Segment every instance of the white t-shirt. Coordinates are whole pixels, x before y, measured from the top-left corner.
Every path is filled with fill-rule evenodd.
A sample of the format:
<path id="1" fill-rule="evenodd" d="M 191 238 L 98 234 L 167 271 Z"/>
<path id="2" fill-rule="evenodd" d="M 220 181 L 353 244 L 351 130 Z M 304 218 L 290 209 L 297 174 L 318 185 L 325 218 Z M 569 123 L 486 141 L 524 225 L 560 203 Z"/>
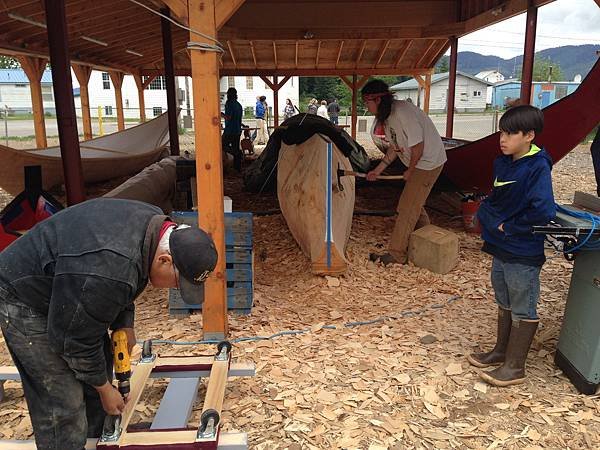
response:
<path id="1" fill-rule="evenodd" d="M 424 170 L 432 170 L 442 165 L 447 161 L 446 152 L 440 136 L 432 121 L 422 110 L 411 103 L 401 100 L 395 100 L 392 105 L 392 111 L 385 123 L 385 130 L 386 140 L 395 147 L 399 158 L 406 167 L 410 165 L 411 152 L 410 148 L 424 141 L 424 149 L 422 157 L 416 164 L 416 168 Z M 374 141 L 381 141 L 378 137 L 373 134 L 377 121 L 375 120 L 371 129 L 371 134 Z"/>
<path id="2" fill-rule="evenodd" d="M 327 106 L 325 105 L 321 105 L 318 107 L 317 114 L 318 115 L 324 118 L 328 119 Z"/>

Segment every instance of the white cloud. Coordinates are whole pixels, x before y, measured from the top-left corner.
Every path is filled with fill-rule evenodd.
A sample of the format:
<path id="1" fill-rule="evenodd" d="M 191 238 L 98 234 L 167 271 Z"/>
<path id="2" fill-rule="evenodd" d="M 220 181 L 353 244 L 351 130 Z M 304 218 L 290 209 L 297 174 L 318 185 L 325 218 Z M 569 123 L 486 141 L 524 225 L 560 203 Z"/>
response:
<path id="1" fill-rule="evenodd" d="M 536 51 L 568 45 L 596 44 L 600 46 L 600 7 L 592 0 L 557 0 L 540 8 L 538 13 L 536 47 Z M 526 15 L 523 14 L 463 37 L 459 41 L 459 51 L 472 51 L 482 54 L 499 56 L 506 59 L 523 54 Z"/>

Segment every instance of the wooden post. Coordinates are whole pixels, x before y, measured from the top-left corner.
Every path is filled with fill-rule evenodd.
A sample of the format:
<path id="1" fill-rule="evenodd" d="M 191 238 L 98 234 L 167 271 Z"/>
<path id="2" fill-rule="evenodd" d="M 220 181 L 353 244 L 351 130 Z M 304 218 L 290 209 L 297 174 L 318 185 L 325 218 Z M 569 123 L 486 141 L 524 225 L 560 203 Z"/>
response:
<path id="1" fill-rule="evenodd" d="M 356 86 L 357 84 L 357 76 L 355 73 L 352 77 L 352 87 L 351 85 L 352 93 L 352 99 L 351 122 L 351 135 L 353 139 L 356 139 L 357 133 L 357 96 L 358 94 Z"/>
<path id="2" fill-rule="evenodd" d="M 194 109 L 195 113 L 195 140 L 196 150 L 197 192 L 200 199 L 198 210 L 200 227 L 212 236 L 219 256 L 216 268 L 206 281 L 204 286 L 205 298 L 203 306 L 203 339 L 222 339 L 228 334 L 226 290 L 223 187 L 220 124 L 219 73 L 218 53 L 196 49 L 190 49 Z M 215 17 L 215 0 L 188 0 L 189 27 L 216 38 L 217 32 Z M 196 34 L 190 33 L 190 40 L 195 42 L 199 39 Z"/>
<path id="3" fill-rule="evenodd" d="M 64 0 L 45 0 L 45 9 L 47 26 L 49 51 L 53 82 L 59 138 L 67 200 L 67 204 L 71 205 L 85 201 L 83 175 L 77 126 L 72 86 L 65 7 Z"/>
<path id="4" fill-rule="evenodd" d="M 138 99 L 140 114 L 140 122 L 146 122 L 145 106 L 144 89 L 143 83 L 142 76 L 138 74 L 133 74 L 134 79 L 138 92 Z"/>
<path id="5" fill-rule="evenodd" d="M 90 109 L 89 98 L 88 85 L 92 70 L 92 67 L 76 64 L 72 64 L 73 70 L 80 85 L 80 95 L 82 112 L 82 116 L 84 136 L 84 140 L 93 139 L 92 130 Z"/>
<path id="6" fill-rule="evenodd" d="M 165 17 L 161 17 L 162 42 L 163 50 L 164 72 L 166 87 L 167 101 L 168 109 L 167 109 L 169 128 L 169 143 L 171 155 L 176 156 L 180 154 L 177 118 L 177 99 L 175 87 L 175 78 L 173 60 L 171 24 Z M 161 10 L 163 16 L 170 17 L 170 13 L 168 7 Z"/>
<path id="7" fill-rule="evenodd" d="M 431 75 L 429 72 L 425 77 L 425 91 L 424 106 L 423 111 L 427 114 L 429 114 L 430 101 L 431 85 Z"/>
<path id="8" fill-rule="evenodd" d="M 273 84 L 275 88 L 273 91 L 274 99 L 273 112 L 275 113 L 273 114 L 274 120 L 274 128 L 278 127 L 279 123 L 279 109 L 278 111 L 279 103 L 278 92 L 280 88 L 278 84 L 278 78 L 277 76 L 273 76 Z"/>
<path id="9" fill-rule="evenodd" d="M 458 40 L 459 38 L 453 37 L 450 39 L 451 51 L 450 57 L 449 78 L 447 104 L 446 133 L 446 137 L 452 138 L 453 134 L 454 112 L 455 107 L 457 60 Z"/>
<path id="10" fill-rule="evenodd" d="M 122 96 L 122 84 L 124 76 L 124 72 L 114 71 L 109 71 L 109 75 L 115 89 L 115 97 L 117 113 L 117 120 L 118 130 L 121 131 L 125 129 L 124 120 L 124 116 Z"/>
<path id="11" fill-rule="evenodd" d="M 45 126 L 42 92 L 41 85 L 41 79 L 47 63 L 47 59 L 25 56 L 17 56 L 22 68 L 29 79 L 32 104 L 32 110 L 34 118 L 34 125 L 37 148 L 43 148 L 47 147 L 47 142 Z"/>
<path id="12" fill-rule="evenodd" d="M 538 8 L 535 6 L 530 6 L 527 11 L 526 28 L 524 52 L 521 85 L 521 97 L 520 95 L 521 104 L 525 105 L 530 104 L 533 76 L 533 71 L 535 52 L 535 43 L 537 20 L 537 12 Z"/>

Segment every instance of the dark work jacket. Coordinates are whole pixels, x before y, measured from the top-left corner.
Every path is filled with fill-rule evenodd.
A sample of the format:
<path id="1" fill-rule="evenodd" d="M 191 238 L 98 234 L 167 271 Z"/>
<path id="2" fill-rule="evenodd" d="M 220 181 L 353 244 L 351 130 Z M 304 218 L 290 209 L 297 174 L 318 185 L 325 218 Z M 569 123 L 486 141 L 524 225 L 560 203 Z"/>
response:
<path id="1" fill-rule="evenodd" d="M 109 328 L 134 327 L 134 301 L 148 283 L 150 266 L 157 247 L 160 229 L 166 217 L 159 208 L 142 202 L 117 199 L 95 199 L 65 209 L 38 224 L 0 253 L 0 300 L 25 305 L 48 316 L 48 336 L 53 350 L 63 358 L 74 372 L 77 379 L 94 386 L 102 385 L 107 381 L 105 360 L 103 350 L 103 337 Z"/>

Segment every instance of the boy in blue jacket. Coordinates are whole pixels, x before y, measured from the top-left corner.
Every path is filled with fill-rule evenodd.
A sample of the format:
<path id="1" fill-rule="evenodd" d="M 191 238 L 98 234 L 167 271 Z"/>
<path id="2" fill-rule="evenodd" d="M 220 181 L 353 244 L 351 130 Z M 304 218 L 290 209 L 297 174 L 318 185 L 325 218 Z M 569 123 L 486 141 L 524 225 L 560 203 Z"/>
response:
<path id="1" fill-rule="evenodd" d="M 555 206 L 552 189 L 551 174 L 552 161 L 547 152 L 533 144 L 535 137 L 542 131 L 544 120 L 542 110 L 528 105 L 510 108 L 500 120 L 500 146 L 502 153 L 494 162 L 494 186 L 490 195 L 480 206 L 477 217 L 482 229 L 483 246 L 482 250 L 493 257 L 491 279 L 498 308 L 497 339 L 496 345 L 490 352 L 470 354 L 467 359 L 473 365 L 480 368 L 501 365 L 493 370 L 480 373 L 481 378 L 492 385 L 505 386 L 523 383 L 525 379 L 525 361 L 539 323 L 536 308 L 540 291 L 539 273 L 545 260 L 543 235 L 532 235 L 532 225 L 546 225 L 555 215 Z"/>

